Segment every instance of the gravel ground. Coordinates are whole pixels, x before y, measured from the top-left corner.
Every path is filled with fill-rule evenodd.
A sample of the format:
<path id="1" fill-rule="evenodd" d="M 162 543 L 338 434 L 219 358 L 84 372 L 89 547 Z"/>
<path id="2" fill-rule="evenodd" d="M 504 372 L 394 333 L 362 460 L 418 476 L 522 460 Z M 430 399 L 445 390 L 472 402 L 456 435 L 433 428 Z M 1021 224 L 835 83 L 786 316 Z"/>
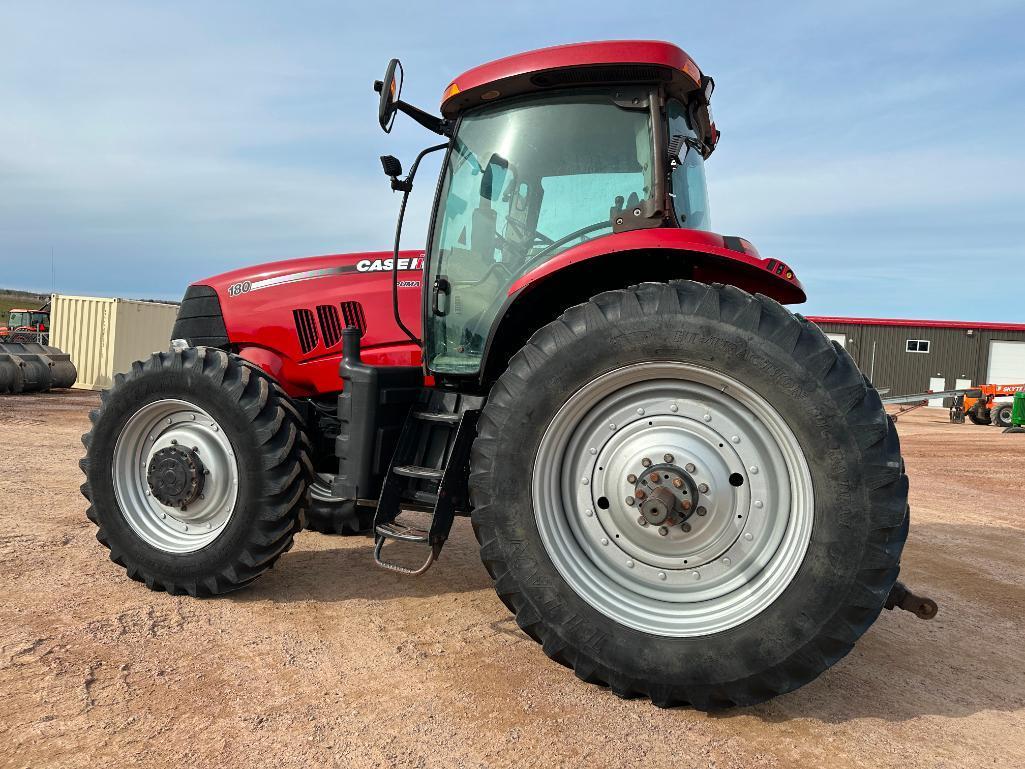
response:
<path id="1" fill-rule="evenodd" d="M 904 577 L 913 588 L 938 600 L 941 614 L 928 624 L 905 613 L 886 612 L 847 658 L 806 688 L 757 707 L 710 715 L 683 709 L 662 711 L 643 701 L 621 701 L 551 662 L 521 633 L 493 592 L 467 522 L 459 519 L 441 561 L 422 578 L 406 578 L 373 567 L 369 538 L 330 538 L 305 531 L 275 569 L 245 591 L 222 599 L 202 601 L 149 592 L 109 562 L 84 514 L 77 463 L 94 393 L 0 397 L 0 441 L 4 465 L 0 490 L 0 767 L 190 766 L 411 766 L 882 767 L 1025 766 L 1025 661 L 1021 649 L 1025 609 L 1024 435 L 1004 435 L 994 428 L 947 424 L 945 411 L 923 409 L 901 418 L 899 426 L 912 486 L 913 523 L 904 558 Z"/>

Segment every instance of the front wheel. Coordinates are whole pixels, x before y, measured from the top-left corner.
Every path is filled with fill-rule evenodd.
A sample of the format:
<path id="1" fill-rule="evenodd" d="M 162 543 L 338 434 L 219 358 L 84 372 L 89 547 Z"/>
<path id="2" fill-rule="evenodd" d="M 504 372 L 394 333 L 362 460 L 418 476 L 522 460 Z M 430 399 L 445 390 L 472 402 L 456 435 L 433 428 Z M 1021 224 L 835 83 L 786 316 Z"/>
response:
<path id="1" fill-rule="evenodd" d="M 992 424 L 1002 429 L 1013 426 L 1012 419 L 1013 403 L 994 403 L 990 410 Z"/>
<path id="2" fill-rule="evenodd" d="M 656 705 L 691 704 L 702 709 L 755 703 L 805 684 L 842 657 L 876 618 L 896 578 L 907 527 L 907 488 L 896 433 L 877 396 L 844 350 L 830 343 L 818 328 L 765 297 L 755 297 L 732 287 L 680 282 L 609 292 L 570 310 L 534 335 L 494 386 L 480 421 L 471 464 L 473 518 L 485 564 L 518 623 L 554 659 L 572 668 L 584 680 L 608 685 L 620 696 L 648 695 Z"/>
<path id="3" fill-rule="evenodd" d="M 97 527 L 96 538 L 110 550 L 110 559 L 124 568 L 128 576 L 156 590 L 207 597 L 243 587 L 272 566 L 302 528 L 311 468 L 305 436 L 295 410 L 270 379 L 240 359 L 217 349 L 201 347 L 153 354 L 147 361 L 134 363 L 129 374 L 116 376 L 113 388 L 103 393 L 101 407 L 89 414 L 94 427 L 82 438 L 88 452 L 80 464 L 87 478 L 81 489 L 90 503 L 87 514 Z"/>

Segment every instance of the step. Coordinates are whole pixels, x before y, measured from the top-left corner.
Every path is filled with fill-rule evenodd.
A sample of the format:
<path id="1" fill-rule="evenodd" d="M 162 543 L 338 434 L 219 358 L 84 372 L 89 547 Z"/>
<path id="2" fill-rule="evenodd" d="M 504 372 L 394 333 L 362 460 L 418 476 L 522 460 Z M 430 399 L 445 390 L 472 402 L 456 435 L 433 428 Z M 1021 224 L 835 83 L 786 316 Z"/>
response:
<path id="1" fill-rule="evenodd" d="M 418 527 L 410 526 L 396 520 L 389 523 L 378 525 L 375 529 L 377 535 L 381 537 L 400 541 L 425 544 L 429 542 L 429 531 Z"/>
<path id="2" fill-rule="evenodd" d="M 392 468 L 392 472 L 396 475 L 422 480 L 441 480 L 444 474 L 443 469 L 415 466 L 396 466 Z"/>
<path id="3" fill-rule="evenodd" d="M 420 411 L 415 411 L 412 416 L 419 420 L 454 425 L 458 424 L 461 418 L 460 414 Z"/>

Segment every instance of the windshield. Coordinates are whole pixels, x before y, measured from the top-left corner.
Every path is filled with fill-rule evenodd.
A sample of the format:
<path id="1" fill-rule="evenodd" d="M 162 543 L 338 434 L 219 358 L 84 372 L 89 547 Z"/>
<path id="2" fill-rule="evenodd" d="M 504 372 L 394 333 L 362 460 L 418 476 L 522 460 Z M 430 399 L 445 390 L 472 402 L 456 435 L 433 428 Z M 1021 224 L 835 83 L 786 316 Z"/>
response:
<path id="1" fill-rule="evenodd" d="M 703 158 L 699 150 L 691 147 L 685 143 L 679 154 L 681 162 L 673 171 L 671 180 L 672 188 L 671 196 L 679 225 L 689 229 L 709 230 L 711 227 Z M 670 140 L 675 136 L 696 140 L 698 136 L 690 125 L 684 105 L 679 100 L 669 100 L 667 106 L 668 128 Z"/>
<path id="2" fill-rule="evenodd" d="M 648 109 L 626 109 L 615 104 L 612 91 L 579 92 L 558 96 L 548 93 L 477 110 L 462 118 L 443 175 L 431 246 L 429 286 L 440 285 L 442 290 L 435 299 L 428 353 L 430 368 L 437 372 L 470 373 L 477 371 L 488 332 L 510 286 L 519 276 L 579 242 L 611 233 L 613 220 L 652 195 L 652 136 Z"/>

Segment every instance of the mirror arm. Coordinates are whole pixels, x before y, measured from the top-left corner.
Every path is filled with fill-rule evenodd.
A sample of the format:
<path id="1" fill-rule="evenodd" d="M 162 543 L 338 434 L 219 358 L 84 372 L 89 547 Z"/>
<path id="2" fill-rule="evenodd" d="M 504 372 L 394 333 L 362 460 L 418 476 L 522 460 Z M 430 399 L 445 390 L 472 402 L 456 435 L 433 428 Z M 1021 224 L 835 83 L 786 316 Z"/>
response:
<path id="1" fill-rule="evenodd" d="M 401 100 L 397 100 L 395 103 L 395 108 L 402 112 L 427 129 L 437 134 L 444 136 L 452 136 L 452 122 L 426 112 L 416 107 Z"/>

